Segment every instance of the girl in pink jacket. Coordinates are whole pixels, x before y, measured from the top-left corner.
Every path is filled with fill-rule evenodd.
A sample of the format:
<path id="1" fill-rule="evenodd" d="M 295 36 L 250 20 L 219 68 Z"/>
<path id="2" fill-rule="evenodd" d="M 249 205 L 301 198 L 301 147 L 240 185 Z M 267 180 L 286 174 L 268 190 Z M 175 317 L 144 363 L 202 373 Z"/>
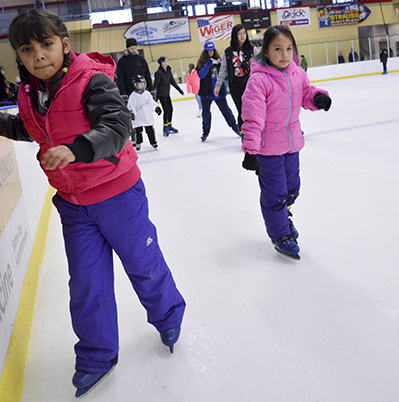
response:
<path id="1" fill-rule="evenodd" d="M 197 118 L 202 116 L 202 108 L 201 99 L 199 95 L 198 94 L 200 86 L 200 79 L 193 63 L 188 64 L 188 70 L 186 77 L 186 81 L 187 91 L 188 93 L 192 93 L 194 94 L 199 107 L 199 110 L 197 114 Z"/>
<path id="2" fill-rule="evenodd" d="M 244 121 L 242 128 L 244 135 L 242 147 L 246 154 L 243 163 L 244 169 L 255 170 L 259 177 L 261 192 L 261 208 L 267 232 L 276 250 L 288 256 L 299 259 L 298 232 L 290 218 L 291 214 L 289 210 L 298 196 L 300 187 L 299 164 L 299 152 L 305 145 L 299 119 L 301 107 L 314 111 L 320 109 L 329 110 L 332 102 L 327 92 L 311 85 L 304 71 L 293 62 L 293 56 L 297 51 L 295 40 L 289 28 L 285 26 L 272 26 L 265 32 L 261 51 L 251 62 L 251 72 L 242 101 L 242 117 Z"/>

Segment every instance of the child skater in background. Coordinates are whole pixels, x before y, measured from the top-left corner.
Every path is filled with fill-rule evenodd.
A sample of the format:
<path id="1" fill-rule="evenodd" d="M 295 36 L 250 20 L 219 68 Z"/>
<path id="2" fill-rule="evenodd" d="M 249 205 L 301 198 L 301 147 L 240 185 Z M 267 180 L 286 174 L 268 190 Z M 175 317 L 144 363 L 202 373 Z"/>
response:
<path id="1" fill-rule="evenodd" d="M 197 102 L 199 109 L 198 114 L 197 112 L 197 117 L 201 117 L 202 115 L 202 108 L 201 99 L 198 93 L 199 91 L 200 83 L 200 79 L 193 63 L 188 64 L 188 71 L 186 76 L 186 80 L 187 92 L 189 93 L 193 93 Z"/>
<path id="2" fill-rule="evenodd" d="M 242 129 L 244 136 L 242 147 L 246 154 L 243 163 L 243 168 L 258 171 L 261 191 L 261 208 L 267 232 L 277 251 L 299 260 L 298 232 L 290 218 L 291 214 L 289 210 L 299 195 L 300 186 L 299 165 L 299 151 L 304 147 L 304 138 L 302 134 L 299 118 L 301 107 L 314 111 L 320 109 L 329 110 L 332 102 L 327 91 L 315 87 L 310 84 L 305 72 L 293 62 L 293 53 L 297 52 L 295 40 L 289 28 L 281 25 L 268 28 L 263 37 L 263 45 L 259 54 L 255 56 L 251 64 L 251 73 L 243 96 L 242 115 L 244 122 Z"/>
<path id="3" fill-rule="evenodd" d="M 22 82 L 18 96 L 19 115 L 0 114 L 0 134 L 13 140 L 36 141 L 40 146 L 40 163 L 52 186 L 58 190 L 53 201 L 61 217 L 70 277 L 70 309 L 73 328 L 78 338 L 75 348 L 76 368 L 72 384 L 77 388 L 76 397 L 83 395 L 108 374 L 118 362 L 118 340 L 117 309 L 114 292 L 113 249 L 117 253 L 142 304 L 147 311 L 148 320 L 160 333 L 161 341 L 172 350 L 179 336 L 185 302 L 178 290 L 158 244 L 156 229 L 148 218 L 148 204 L 135 152 L 129 138 L 131 122 L 130 115 L 118 89 L 112 81 L 115 65 L 113 59 L 97 53 L 77 54 L 72 51 L 66 27 L 59 17 L 46 11 L 33 9 L 16 17 L 9 28 L 9 40 L 17 55 L 17 62 Z"/>
<path id="4" fill-rule="evenodd" d="M 170 88 L 171 84 L 181 95 L 184 95 L 184 92 L 175 81 L 166 57 L 162 56 L 158 59 L 159 66 L 158 70 L 154 74 L 155 79 L 154 82 L 154 89 L 156 92 L 156 100 L 160 101 L 162 108 L 164 112 L 163 121 L 164 119 L 163 134 L 165 136 L 169 136 L 170 133 L 179 133 L 178 129 L 172 126 L 172 122 L 173 108 L 171 99 L 170 94 Z"/>
<path id="5" fill-rule="evenodd" d="M 146 81 L 144 76 L 138 75 L 134 80 L 134 91 L 130 94 L 127 106 L 130 111 L 134 116 L 133 125 L 136 135 L 136 149 L 137 151 L 141 149 L 141 145 L 143 141 L 143 137 L 142 133 L 144 127 L 151 145 L 157 150 L 158 145 L 156 139 L 154 127 L 154 118 L 153 114 L 154 110 L 159 116 L 162 112 L 162 110 L 154 100 L 150 92 L 146 91 Z"/>

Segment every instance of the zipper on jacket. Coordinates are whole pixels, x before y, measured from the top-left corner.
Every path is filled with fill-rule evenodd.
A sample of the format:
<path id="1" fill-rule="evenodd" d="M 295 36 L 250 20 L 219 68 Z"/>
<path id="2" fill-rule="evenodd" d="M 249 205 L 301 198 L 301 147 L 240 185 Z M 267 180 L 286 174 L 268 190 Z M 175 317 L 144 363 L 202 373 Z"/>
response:
<path id="1" fill-rule="evenodd" d="M 289 80 L 288 75 L 285 71 L 281 70 L 285 76 L 288 84 L 289 92 L 289 110 L 288 117 L 286 123 L 286 127 L 289 139 L 290 151 L 291 151 L 293 147 L 292 143 L 292 139 L 290 131 L 288 127 L 289 120 L 290 120 L 292 105 L 292 101 L 291 96 L 292 98 L 292 92 L 291 85 Z"/>
<path id="2" fill-rule="evenodd" d="M 266 127 L 264 127 L 262 133 L 262 148 L 264 148 L 265 144 L 265 131 Z"/>

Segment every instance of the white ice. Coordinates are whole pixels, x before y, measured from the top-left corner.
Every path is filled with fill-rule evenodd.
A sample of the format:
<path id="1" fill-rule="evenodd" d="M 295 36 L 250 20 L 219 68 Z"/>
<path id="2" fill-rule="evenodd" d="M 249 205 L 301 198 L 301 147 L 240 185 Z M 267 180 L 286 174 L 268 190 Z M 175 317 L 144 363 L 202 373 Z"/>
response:
<path id="1" fill-rule="evenodd" d="M 138 156 L 150 203 L 150 216 L 157 227 L 161 247 L 178 285 L 187 302 L 181 337 L 172 355 L 162 344 L 155 329 L 146 322 L 146 315 L 130 285 L 119 260 L 115 258 L 116 282 L 120 329 L 120 361 L 113 373 L 85 397 L 85 401 L 108 402 L 212 402 L 216 401 L 279 402 L 399 402 L 399 254 L 398 105 L 399 73 L 317 83 L 329 91 L 334 102 L 329 113 L 303 111 L 301 118 L 307 144 L 301 154 L 302 193 L 293 208 L 294 222 L 300 233 L 301 261 L 294 261 L 277 254 L 266 234 L 259 206 L 259 188 L 256 175 L 243 169 L 239 138 L 228 128 L 217 108 L 213 107 L 212 129 L 208 140 L 201 144 L 201 118 L 196 118 L 197 108 L 195 100 L 174 102 L 174 124 L 181 132 L 168 138 L 162 136 L 162 119 L 156 116 L 159 150 L 153 150 L 146 137 Z M 68 277 L 59 217 L 53 209 L 39 284 L 21 402 L 71 402 L 75 400 L 71 379 L 74 372 L 73 344 L 77 341 L 71 327 L 68 308 Z"/>

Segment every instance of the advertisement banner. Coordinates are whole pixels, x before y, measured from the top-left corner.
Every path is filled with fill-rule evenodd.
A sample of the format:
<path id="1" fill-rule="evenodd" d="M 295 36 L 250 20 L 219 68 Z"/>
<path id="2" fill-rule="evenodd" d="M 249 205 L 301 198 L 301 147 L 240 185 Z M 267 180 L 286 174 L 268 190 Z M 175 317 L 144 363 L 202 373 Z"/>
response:
<path id="1" fill-rule="evenodd" d="M 197 18 L 197 22 L 199 37 L 200 42 L 213 41 L 223 40 L 231 38 L 231 32 L 234 25 L 233 15 L 220 15 L 218 16 Z"/>
<path id="2" fill-rule="evenodd" d="M 4 138 L 0 138 L 0 198 L 1 202 L 0 215 L 0 237 L 1 237 L 22 195 L 22 189 L 19 174 L 13 142 Z"/>
<path id="3" fill-rule="evenodd" d="M 278 25 L 299 26 L 311 25 L 310 12 L 310 7 L 295 7 L 297 8 L 283 9 L 276 9 L 278 21 Z"/>
<path id="4" fill-rule="evenodd" d="M 24 197 L 22 197 L 14 209 L 9 221 L 0 238 L 0 339 L 0 366 L 3 367 L 5 361 L 9 343 L 13 328 L 20 300 L 21 291 L 25 278 L 32 248 L 32 239 L 31 239 Z M 2 204 L 5 197 L 1 197 Z"/>
<path id="5" fill-rule="evenodd" d="M 191 40 L 188 18 L 181 18 L 166 20 L 152 20 L 144 22 L 140 22 L 131 26 L 124 34 L 125 39 L 136 38 L 138 45 L 150 45 L 167 43 L 187 41 Z"/>
<path id="6" fill-rule="evenodd" d="M 358 24 L 368 18 L 371 12 L 365 5 L 358 3 L 344 3 L 340 4 L 334 5 L 317 6 L 318 12 L 319 28 L 326 27 L 348 25 Z"/>

